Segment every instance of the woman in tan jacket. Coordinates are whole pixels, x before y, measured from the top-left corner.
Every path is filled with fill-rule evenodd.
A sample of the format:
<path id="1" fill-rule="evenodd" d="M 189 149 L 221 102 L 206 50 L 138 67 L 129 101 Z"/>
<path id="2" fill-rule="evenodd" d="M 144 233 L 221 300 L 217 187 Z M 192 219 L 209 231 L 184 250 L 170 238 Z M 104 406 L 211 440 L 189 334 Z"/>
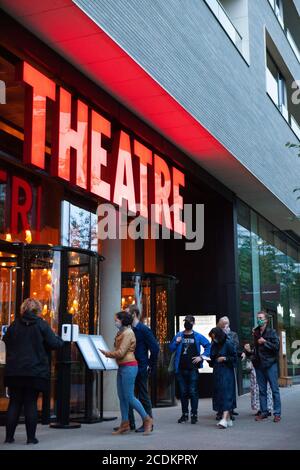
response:
<path id="1" fill-rule="evenodd" d="M 111 352 L 105 351 L 101 351 L 107 358 L 115 358 L 119 366 L 117 377 L 117 388 L 120 405 L 122 420 L 120 427 L 113 433 L 114 435 L 121 434 L 130 431 L 129 418 L 129 405 L 139 413 L 143 421 L 144 431 L 143 435 L 149 435 L 152 429 L 153 420 L 146 412 L 140 401 L 134 395 L 134 389 L 135 381 L 138 370 L 138 365 L 134 353 L 136 345 L 136 338 L 131 326 L 134 317 L 128 312 L 122 311 L 115 314 L 115 324 L 119 331 L 115 338 L 115 350 Z"/>

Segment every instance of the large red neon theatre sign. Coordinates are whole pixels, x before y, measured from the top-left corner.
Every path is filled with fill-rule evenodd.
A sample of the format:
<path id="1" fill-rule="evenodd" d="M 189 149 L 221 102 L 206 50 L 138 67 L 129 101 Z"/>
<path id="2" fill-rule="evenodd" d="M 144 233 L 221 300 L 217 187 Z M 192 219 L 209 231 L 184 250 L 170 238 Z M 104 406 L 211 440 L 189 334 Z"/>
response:
<path id="1" fill-rule="evenodd" d="M 91 193 L 115 204 L 121 206 L 123 200 L 127 201 L 129 210 L 135 214 L 138 203 L 140 207 L 140 214 L 148 219 L 150 203 L 156 205 L 155 222 L 161 224 L 163 220 L 168 228 L 180 234 L 185 235 L 185 224 L 181 219 L 181 211 L 183 207 L 183 200 L 179 190 L 185 186 L 185 175 L 176 168 L 168 165 L 164 159 L 123 130 L 119 130 L 112 135 L 111 122 L 79 99 L 74 100 L 70 93 L 24 61 L 21 65 L 21 78 L 26 85 L 25 128 L 24 147 L 24 162 L 45 170 L 45 159 L 46 99 L 52 100 L 55 104 L 51 161 L 51 174 L 75 185 Z M 111 153 L 107 152 L 103 145 L 103 138 L 113 139 Z M 173 205 L 173 211 L 169 210 Z"/>

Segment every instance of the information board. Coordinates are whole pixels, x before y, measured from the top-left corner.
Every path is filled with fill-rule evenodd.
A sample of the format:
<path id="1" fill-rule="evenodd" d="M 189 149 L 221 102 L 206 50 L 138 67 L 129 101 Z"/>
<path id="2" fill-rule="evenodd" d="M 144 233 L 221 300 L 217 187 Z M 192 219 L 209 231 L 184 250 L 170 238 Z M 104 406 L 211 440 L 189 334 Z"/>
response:
<path id="1" fill-rule="evenodd" d="M 105 351 L 109 351 L 109 349 L 104 339 L 101 335 L 90 335 L 89 337 L 93 344 L 104 366 L 105 371 L 106 370 L 113 370 L 118 369 L 118 366 L 115 359 L 105 357 L 103 353 L 100 352 L 100 349 Z"/>
<path id="2" fill-rule="evenodd" d="M 109 349 L 102 336 L 98 335 L 88 335 L 80 334 L 76 343 L 81 353 L 88 368 L 92 370 L 113 370 L 118 369 L 118 365 L 114 359 L 107 358 L 101 353 L 99 349 L 106 350 L 108 351 Z"/>

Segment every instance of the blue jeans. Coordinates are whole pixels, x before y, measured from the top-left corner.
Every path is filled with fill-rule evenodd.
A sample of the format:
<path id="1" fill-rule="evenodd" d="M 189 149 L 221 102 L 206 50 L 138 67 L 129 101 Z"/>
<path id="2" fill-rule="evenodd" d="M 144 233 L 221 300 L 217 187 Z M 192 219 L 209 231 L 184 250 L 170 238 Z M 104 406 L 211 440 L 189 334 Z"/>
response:
<path id="1" fill-rule="evenodd" d="M 181 402 L 182 408 L 182 414 L 188 414 L 189 412 L 188 405 L 189 407 L 189 397 L 191 401 L 191 415 L 197 415 L 198 409 L 198 401 L 199 397 L 198 388 L 199 374 L 197 369 L 190 370 L 186 369 L 180 369 L 176 375 L 178 382 L 180 393 Z"/>
<path id="2" fill-rule="evenodd" d="M 135 396 L 139 399 L 148 415 L 152 418 L 152 405 L 148 390 L 148 373 L 147 369 L 143 370 L 139 370 L 135 381 Z M 130 405 L 129 411 L 129 415 L 130 425 L 135 428 L 135 420 L 133 410 Z"/>
<path id="3" fill-rule="evenodd" d="M 268 414 L 267 397 L 267 383 L 269 382 L 272 391 L 273 401 L 273 410 L 274 416 L 281 416 L 281 402 L 279 389 L 278 382 L 278 366 L 275 362 L 270 368 L 264 368 L 260 367 L 255 369 L 258 386 L 259 390 L 260 408 L 262 414 L 266 415 Z"/>
<path id="4" fill-rule="evenodd" d="M 138 412 L 143 420 L 148 416 L 144 408 L 141 403 L 134 395 L 134 390 L 136 375 L 137 377 L 138 367 L 136 366 L 119 366 L 117 377 L 117 390 L 120 403 L 120 407 L 121 411 L 122 421 L 129 421 L 129 405 Z"/>

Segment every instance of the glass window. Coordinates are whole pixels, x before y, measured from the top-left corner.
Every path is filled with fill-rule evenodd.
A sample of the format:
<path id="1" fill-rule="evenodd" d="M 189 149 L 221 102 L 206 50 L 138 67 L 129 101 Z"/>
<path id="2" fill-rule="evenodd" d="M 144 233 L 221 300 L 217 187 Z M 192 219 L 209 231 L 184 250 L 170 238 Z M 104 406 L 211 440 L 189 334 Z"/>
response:
<path id="1" fill-rule="evenodd" d="M 61 240 L 62 246 L 68 246 L 86 249 L 90 249 L 94 251 L 98 251 L 97 222 L 97 215 L 73 204 L 67 201 L 62 201 Z"/>
<path id="2" fill-rule="evenodd" d="M 286 331 L 287 363 L 287 373 L 291 376 L 300 375 L 300 366 L 296 364 L 293 354 L 297 351 L 300 334 L 300 266 L 299 249 L 288 236 L 249 208 L 245 204 L 238 202 L 238 250 L 240 293 L 241 327 L 240 332 L 241 344 L 251 340 L 251 331 L 255 323 L 255 316 L 258 310 L 262 308 L 269 313 L 270 325 L 277 330 L 279 335 L 282 331 Z M 247 389 L 248 381 L 248 374 L 244 370 L 243 385 Z"/>

